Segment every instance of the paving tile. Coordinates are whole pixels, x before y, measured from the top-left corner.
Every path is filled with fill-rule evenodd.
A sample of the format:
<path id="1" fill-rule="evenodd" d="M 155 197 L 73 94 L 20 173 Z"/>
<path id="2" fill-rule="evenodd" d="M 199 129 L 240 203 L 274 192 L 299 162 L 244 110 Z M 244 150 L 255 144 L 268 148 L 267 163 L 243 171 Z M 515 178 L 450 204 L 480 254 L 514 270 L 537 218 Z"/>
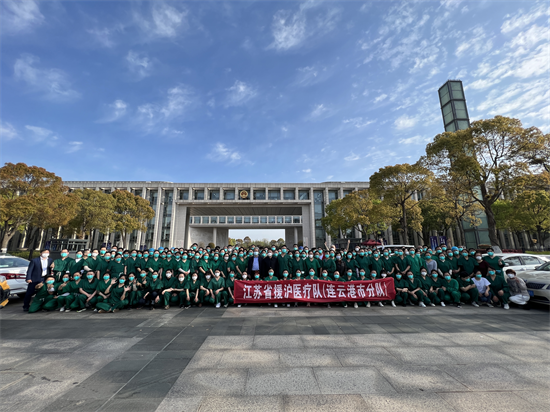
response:
<path id="1" fill-rule="evenodd" d="M 365 347 L 345 348 L 334 350 L 343 367 L 344 366 L 375 366 L 382 365 L 380 366 L 391 364 L 397 362 L 397 358 L 385 348 L 373 346 L 374 347 Z"/>
<path id="2" fill-rule="evenodd" d="M 441 393 L 439 394 L 447 403 L 452 405 L 457 412 L 470 412 L 476 410 L 481 410 L 485 412 L 500 412 L 504 410 L 507 412 L 537 412 L 541 410 L 536 407 L 515 394 L 510 392 L 478 392 L 474 394 L 465 396 L 465 393 Z"/>
<path id="3" fill-rule="evenodd" d="M 283 368 L 257 369 L 253 368 L 248 370 L 248 378 L 246 384 L 246 395 L 282 395 L 305 394 L 319 394 L 320 392 L 315 376 L 311 368 Z"/>
<path id="4" fill-rule="evenodd" d="M 541 345 L 545 343 L 545 340 L 535 335 L 528 334 L 521 332 L 508 332 L 504 333 L 487 333 L 488 336 L 501 342 L 510 344 L 521 345 Z"/>
<path id="5" fill-rule="evenodd" d="M 253 342 L 253 349 L 286 349 L 305 348 L 301 335 L 277 335 L 261 336 L 255 335 Z"/>
<path id="6" fill-rule="evenodd" d="M 279 360 L 279 351 L 275 350 L 225 350 L 217 366 L 219 368 L 258 368 L 262 367 L 267 368 L 283 366 Z"/>
<path id="7" fill-rule="evenodd" d="M 206 339 L 200 349 L 208 350 L 233 349 L 252 349 L 253 339 L 254 341 L 254 336 L 211 336 Z"/>
<path id="8" fill-rule="evenodd" d="M 345 347 L 353 347 L 354 345 L 351 341 L 349 336 L 327 335 L 315 335 L 313 336 L 302 336 L 302 339 L 306 348 L 322 348 L 322 347 L 331 349 Z"/>
<path id="9" fill-rule="evenodd" d="M 216 368 L 218 365 L 223 355 L 223 351 L 219 350 L 198 350 L 188 364 L 186 369 L 209 368 Z"/>
<path id="10" fill-rule="evenodd" d="M 455 390 L 462 390 L 458 389 L 463 385 L 472 391 L 507 390 L 521 390 L 533 388 L 533 382 L 525 380 L 518 372 L 512 372 L 503 366 L 497 365 L 483 365 L 482 367 L 477 364 L 474 365 L 439 365 L 438 368 L 454 378 L 462 384 L 456 386 Z M 526 365 L 519 365 L 521 370 Z"/>
<path id="11" fill-rule="evenodd" d="M 453 345 L 469 346 L 478 345 L 495 345 L 501 342 L 491 337 L 485 333 L 439 333 L 440 336 L 449 340 L 453 342 Z"/>
<path id="12" fill-rule="evenodd" d="M 206 411 L 229 412 L 235 411 L 242 412 L 256 412 L 260 411 L 281 412 L 285 411 L 283 396 L 235 396 L 213 397 L 208 396 L 204 397 L 200 405 L 200 411 Z"/>
<path id="13" fill-rule="evenodd" d="M 246 369 L 237 369 L 233 370 L 223 369 L 186 369 L 173 385 L 167 396 L 169 398 L 180 398 L 188 396 L 207 396 L 244 395 L 248 372 Z"/>
<path id="14" fill-rule="evenodd" d="M 391 334 L 387 333 L 381 333 L 379 334 L 370 334 L 350 335 L 349 338 L 352 343 L 352 346 L 357 347 L 367 347 L 369 348 L 375 346 L 389 347 L 396 346 L 402 346 L 402 342 L 396 337 Z"/>
<path id="15" fill-rule="evenodd" d="M 368 409 L 364 400 L 360 395 L 354 394 L 340 394 L 338 395 L 288 395 L 284 396 L 285 412 L 333 412 L 337 411 L 356 412 L 362 412 Z"/>
<path id="16" fill-rule="evenodd" d="M 315 349 L 283 349 L 279 351 L 280 357 L 280 366 L 285 367 L 318 367 L 327 366 L 337 367 L 342 366 L 336 354 L 336 350 L 323 348 L 317 348 Z"/>
<path id="17" fill-rule="evenodd" d="M 351 367 L 341 368 L 314 368 L 314 372 L 322 394 L 344 394 L 373 393 L 395 393 L 394 389 L 386 379 L 373 367 Z"/>
<path id="18" fill-rule="evenodd" d="M 427 346 L 433 347 L 434 346 L 454 346 L 453 342 L 437 333 L 412 333 L 408 334 L 401 334 L 395 337 L 401 342 L 403 346 L 412 347 L 418 346 L 423 348 Z"/>
<path id="19" fill-rule="evenodd" d="M 164 398 L 163 400 L 157 408 L 156 411 L 161 412 L 197 412 L 202 398 L 201 396 L 189 396 L 182 398 Z"/>
<path id="20" fill-rule="evenodd" d="M 382 374 L 398 392 L 417 391 L 429 392 L 452 391 L 463 391 L 468 389 L 465 386 L 442 370 L 437 367 L 414 365 L 409 365 L 397 363 L 396 364 L 377 367 Z"/>
<path id="21" fill-rule="evenodd" d="M 541 411 L 550 409 L 550 391 L 546 391 L 542 390 L 538 391 L 534 390 L 527 390 L 525 391 L 517 391 L 513 392 L 518 396 L 527 401 L 531 404 L 537 406 Z"/>
<path id="22" fill-rule="evenodd" d="M 366 409 L 379 412 L 400 412 L 404 411 L 411 412 L 454 412 L 455 410 L 451 403 L 446 402 L 438 393 L 429 393 L 421 392 L 419 393 L 406 393 L 379 395 L 375 394 L 364 394 L 363 397 L 366 405 Z M 462 396 L 470 396 L 463 393 Z"/>
<path id="23" fill-rule="evenodd" d="M 105 405 L 100 411 L 111 412 L 129 411 L 136 412 L 153 412 L 157 409 L 159 404 L 162 402 L 163 398 L 134 398 L 124 399 L 114 398 Z"/>

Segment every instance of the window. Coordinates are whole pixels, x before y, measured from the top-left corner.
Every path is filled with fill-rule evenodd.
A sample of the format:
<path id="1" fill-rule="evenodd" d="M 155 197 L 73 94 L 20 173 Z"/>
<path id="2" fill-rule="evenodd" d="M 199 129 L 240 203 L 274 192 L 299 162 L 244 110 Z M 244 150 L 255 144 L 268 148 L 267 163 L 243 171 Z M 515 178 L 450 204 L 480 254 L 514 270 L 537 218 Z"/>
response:
<path id="1" fill-rule="evenodd" d="M 458 126 L 459 130 L 464 130 L 469 128 L 469 122 L 465 120 L 458 120 Z"/>
<path id="2" fill-rule="evenodd" d="M 224 200 L 235 200 L 235 191 L 233 190 L 224 190 Z"/>
<path id="3" fill-rule="evenodd" d="M 187 189 L 183 189 L 185 190 L 180 190 L 179 195 L 179 199 L 182 200 L 189 200 L 189 190 Z"/>
<path id="4" fill-rule="evenodd" d="M 276 222 L 276 218 L 273 216 L 271 216 L 267 219 L 269 219 L 269 223 L 271 224 L 275 224 Z"/>
<path id="5" fill-rule="evenodd" d="M 439 91 L 440 101 L 442 106 L 449 102 L 450 98 L 449 93 L 448 86 L 446 83 Z"/>
<path id="6" fill-rule="evenodd" d="M 209 217 L 207 216 L 203 216 L 202 219 L 202 223 L 204 224 L 208 224 L 209 222 Z"/>
<path id="7" fill-rule="evenodd" d="M 445 127 L 446 132 L 455 132 L 456 130 L 456 128 L 454 122 L 446 126 Z"/>
<path id="8" fill-rule="evenodd" d="M 280 190 L 269 190 L 268 193 L 268 199 L 271 200 L 280 200 Z"/>
<path id="9" fill-rule="evenodd" d="M 209 199 L 212 200 L 219 200 L 220 198 L 220 191 L 218 190 L 209 190 Z"/>
<path id="10" fill-rule="evenodd" d="M 234 222 L 234 217 L 230 216 L 232 217 L 227 217 L 227 223 L 229 224 L 233 224 Z"/>
<path id="11" fill-rule="evenodd" d="M 299 200 L 309 200 L 309 190 L 299 190 Z"/>
<path id="12" fill-rule="evenodd" d="M 293 219 L 293 223 L 300 223 L 300 216 L 294 216 Z"/>
<path id="13" fill-rule="evenodd" d="M 522 263 L 519 257 L 511 257 L 504 259 L 505 266 L 521 266 L 522 264 Z"/>
<path id="14" fill-rule="evenodd" d="M 134 192 L 134 193 L 136 196 L 140 196 L 141 198 L 142 194 L 142 190 L 140 189 L 136 189 Z"/>
<path id="15" fill-rule="evenodd" d="M 217 216 L 214 216 L 210 217 L 210 223 L 215 224 L 217 223 Z"/>
<path id="16" fill-rule="evenodd" d="M 469 116 L 467 116 L 466 105 L 464 101 L 456 101 L 455 104 L 456 117 L 459 119 L 465 119 Z"/>
<path id="17" fill-rule="evenodd" d="M 265 200 L 265 195 L 266 197 L 265 191 L 266 190 L 254 190 L 254 200 Z"/>
<path id="18" fill-rule="evenodd" d="M 278 216 L 277 218 L 277 222 L 278 224 L 282 224 L 283 222 L 283 218 L 282 216 Z"/>
<path id="19" fill-rule="evenodd" d="M 263 224 L 267 224 L 267 217 L 263 216 L 260 218 L 260 222 Z"/>
<path id="20" fill-rule="evenodd" d="M 250 224 L 251 222 L 251 218 L 249 216 L 245 216 L 247 217 L 244 217 L 244 223 L 246 224 Z M 257 223 L 256 221 L 255 223 Z"/>
<path id="21" fill-rule="evenodd" d="M 194 200 L 204 200 L 204 190 L 199 190 L 195 189 L 194 192 Z"/>
<path id="22" fill-rule="evenodd" d="M 450 122 L 454 119 L 452 108 L 452 104 L 450 103 L 443 107 L 442 112 L 443 110 L 444 123 L 446 124 Z"/>
<path id="23" fill-rule="evenodd" d="M 283 199 L 286 200 L 295 200 L 295 191 L 293 190 L 284 190 L 283 193 Z"/>
<path id="24" fill-rule="evenodd" d="M 221 224 L 225 224 L 226 222 L 226 217 L 224 216 L 220 216 L 219 219 L 219 223 Z"/>
<path id="25" fill-rule="evenodd" d="M 289 224 L 292 223 L 292 217 L 290 216 L 286 216 L 284 217 L 285 223 Z"/>
<path id="26" fill-rule="evenodd" d="M 236 219 L 236 223 L 238 224 L 242 224 L 243 223 L 243 219 L 241 216 L 234 218 Z"/>
<path id="27" fill-rule="evenodd" d="M 537 266 L 544 262 L 543 261 L 535 257 L 529 256 L 522 256 L 522 258 L 524 262 L 525 265 L 535 265 Z"/>
<path id="28" fill-rule="evenodd" d="M 353 190 L 343 190 L 343 195 L 344 197 L 353 192 Z"/>
<path id="29" fill-rule="evenodd" d="M 194 224 L 200 224 L 201 220 L 200 217 L 194 217 Z"/>
<path id="30" fill-rule="evenodd" d="M 452 94 L 453 99 L 463 99 L 464 97 L 462 89 L 462 86 L 460 82 L 451 82 L 451 86 Z"/>
<path id="31" fill-rule="evenodd" d="M 253 217 L 252 218 L 252 223 L 257 224 L 259 223 L 259 217 L 255 216 Z"/>
<path id="32" fill-rule="evenodd" d="M 333 201 L 334 200 L 338 199 L 338 191 L 336 190 L 330 190 L 328 193 L 328 199 L 329 203 Z"/>

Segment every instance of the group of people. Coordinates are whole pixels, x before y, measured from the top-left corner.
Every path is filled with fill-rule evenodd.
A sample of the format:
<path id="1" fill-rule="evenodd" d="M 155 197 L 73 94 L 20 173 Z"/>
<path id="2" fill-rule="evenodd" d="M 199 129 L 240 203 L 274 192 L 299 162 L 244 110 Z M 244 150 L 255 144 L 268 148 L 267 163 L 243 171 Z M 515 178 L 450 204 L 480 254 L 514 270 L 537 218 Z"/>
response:
<path id="1" fill-rule="evenodd" d="M 343 282 L 363 281 L 390 277 L 394 278 L 395 299 L 385 303 L 392 305 L 417 305 L 421 307 L 453 304 L 458 307 L 467 303 L 477 307 L 482 304 L 490 307 L 499 306 L 509 310 L 509 302 L 524 306 L 530 300 L 525 283 L 510 269 L 503 273 L 504 264 L 489 247 L 485 255 L 474 249 L 441 245 L 434 249 L 427 246 L 415 248 L 373 248 L 360 246 L 339 250 L 334 246 L 322 248 L 310 248 L 297 245 L 263 248 L 252 246 L 248 248 L 236 246 L 204 248 L 195 243 L 190 249 L 161 247 L 144 251 L 120 249 L 116 247 L 79 251 L 74 259 L 69 256 L 69 250 L 62 250 L 60 258 L 54 260 L 49 257 L 50 250 L 43 250 L 40 257 L 32 260 L 27 271 L 28 286 L 23 308 L 30 313 L 40 311 L 78 311 L 93 310 L 101 313 L 116 312 L 122 309 L 160 308 L 201 306 L 210 305 L 220 308 L 235 304 L 234 281 L 268 281 L 314 279 Z M 354 308 L 371 306 L 371 302 L 353 303 Z M 349 303 L 341 302 L 344 308 Z M 385 302 L 376 302 L 381 307 Z"/>

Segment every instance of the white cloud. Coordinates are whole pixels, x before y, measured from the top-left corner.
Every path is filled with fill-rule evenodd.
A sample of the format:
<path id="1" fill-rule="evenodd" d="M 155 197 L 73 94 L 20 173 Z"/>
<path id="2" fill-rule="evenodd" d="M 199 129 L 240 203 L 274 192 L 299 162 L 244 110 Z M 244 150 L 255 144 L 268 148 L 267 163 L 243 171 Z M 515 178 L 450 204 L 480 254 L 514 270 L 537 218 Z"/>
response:
<path id="1" fill-rule="evenodd" d="M 97 122 L 99 123 L 106 123 L 113 122 L 119 119 L 125 115 L 128 107 L 126 103 L 122 100 L 115 100 L 113 103 L 106 105 L 105 109 L 106 113 L 104 117 Z"/>
<path id="2" fill-rule="evenodd" d="M 378 96 L 374 99 L 374 103 L 378 103 L 381 102 L 387 98 L 389 96 L 386 94 L 382 94 Z"/>
<path id="3" fill-rule="evenodd" d="M 44 21 L 44 17 L 40 11 L 38 3 L 32 0 L 3 0 L 1 8 L 1 24 L 5 32 L 13 34 L 19 33 L 28 32 L 41 25 Z"/>
<path id="4" fill-rule="evenodd" d="M 310 114 L 309 117 L 311 119 L 319 118 L 320 117 L 329 111 L 329 109 L 323 104 L 317 104 L 319 105 L 315 105 L 314 108 Z"/>
<path id="5" fill-rule="evenodd" d="M 309 168 L 307 169 L 303 169 L 302 172 L 305 173 L 311 173 L 311 169 Z"/>
<path id="6" fill-rule="evenodd" d="M 309 2 L 302 3 L 298 11 L 294 13 L 288 10 L 280 10 L 275 13 L 272 24 L 272 30 L 273 42 L 267 47 L 282 51 L 299 47 L 304 44 L 305 40 L 316 35 L 322 35 L 333 30 L 340 17 L 339 10 L 332 8 L 315 13 L 314 9 L 320 4 L 315 2 Z M 308 11 L 311 15 L 308 19 Z"/>
<path id="7" fill-rule="evenodd" d="M 187 28 L 188 24 L 187 20 L 188 12 L 186 9 L 179 9 L 163 2 L 154 2 L 152 4 L 150 17 L 138 14 L 134 15 L 138 24 L 148 36 L 160 38 L 174 38 L 183 30 Z"/>
<path id="8" fill-rule="evenodd" d="M 409 138 L 403 138 L 398 141 L 400 142 L 398 143 L 407 145 L 412 144 L 425 144 L 431 141 L 431 138 L 428 137 L 428 138 L 420 136 L 421 135 L 417 135 Z"/>
<path id="9" fill-rule="evenodd" d="M 139 125 L 150 129 L 162 122 L 170 121 L 175 119 L 179 119 L 184 115 L 186 110 L 194 103 L 193 94 L 187 86 L 179 85 L 168 90 L 164 100 L 156 103 L 149 103 L 141 105 L 137 108 L 137 121 Z"/>
<path id="10" fill-rule="evenodd" d="M 98 28 L 88 29 L 87 32 L 91 34 L 94 39 L 101 45 L 104 47 L 110 48 L 115 46 L 115 42 L 112 38 L 115 33 L 122 30 L 122 26 L 120 25 L 112 28 Z"/>
<path id="11" fill-rule="evenodd" d="M 257 95 L 257 91 L 252 86 L 247 84 L 244 82 L 237 80 L 230 88 L 226 89 L 227 93 L 225 105 L 227 107 L 234 106 L 238 106 L 244 104 L 253 98 Z"/>
<path id="12" fill-rule="evenodd" d="M 344 160 L 349 162 L 351 161 L 355 161 L 360 159 L 360 156 L 355 154 L 352 152 L 349 156 L 345 157 Z"/>
<path id="13" fill-rule="evenodd" d="M 150 59 L 144 54 L 135 52 L 130 50 L 126 56 L 126 61 L 131 72 L 136 75 L 139 80 L 140 80 L 150 75 L 152 70 L 152 63 Z"/>
<path id="14" fill-rule="evenodd" d="M 489 38 L 482 27 L 478 26 L 472 30 L 472 37 L 466 40 L 459 44 L 455 53 L 456 57 L 461 57 L 466 54 L 470 55 L 479 55 L 487 53 L 492 49 L 493 43 L 492 38 Z"/>
<path id="15" fill-rule="evenodd" d="M 365 118 L 361 117 L 355 117 L 357 118 L 344 119 L 343 122 L 345 124 L 349 124 L 354 126 L 354 127 L 359 129 L 367 126 L 376 122 L 376 119 L 372 120 L 369 120 Z"/>
<path id="16" fill-rule="evenodd" d="M 75 141 L 70 141 L 72 142 L 68 142 L 68 146 L 66 150 L 66 153 L 73 153 L 79 151 L 83 146 L 83 142 Z"/>
<path id="17" fill-rule="evenodd" d="M 327 80 L 330 76 L 331 72 L 328 68 L 323 66 L 311 65 L 312 66 L 307 66 L 297 69 L 298 73 L 297 77 L 294 83 L 295 85 L 304 87 L 313 85 Z"/>
<path id="18" fill-rule="evenodd" d="M 41 60 L 34 56 L 27 54 L 23 54 L 20 58 L 16 60 L 14 67 L 15 78 L 25 82 L 35 91 L 43 95 L 44 98 L 54 101 L 67 101 L 77 99 L 80 95 L 78 92 L 72 89 L 69 79 L 65 72 L 59 69 L 51 68 L 52 69 L 36 67 Z"/>
<path id="19" fill-rule="evenodd" d="M 410 117 L 406 115 L 401 116 L 395 120 L 394 125 L 398 130 L 402 130 L 414 127 L 418 121 L 418 118 L 414 117 Z"/>
<path id="20" fill-rule="evenodd" d="M 283 133 L 287 133 L 288 132 L 288 128 L 284 126 L 283 127 L 282 125 L 281 130 Z"/>
<path id="21" fill-rule="evenodd" d="M 207 156 L 212 160 L 233 163 L 240 162 L 241 158 L 240 154 L 236 151 L 229 148 L 223 143 L 218 142 L 214 146 L 211 153 Z"/>
<path id="22" fill-rule="evenodd" d="M 544 27 L 541 27 L 535 24 L 526 31 L 521 32 L 515 37 L 506 45 L 509 47 L 519 47 L 523 50 L 530 48 L 535 45 L 541 41 L 548 40 L 548 28 Z"/>
<path id="23" fill-rule="evenodd" d="M 543 2 L 535 4 L 530 11 L 526 12 L 520 11 L 519 13 L 515 13 L 514 16 L 506 20 L 501 27 L 501 32 L 506 33 L 510 32 L 514 30 L 522 28 L 531 23 L 535 21 L 541 17 L 550 15 L 550 8 L 548 8 L 547 2 Z M 505 16 L 510 17 L 510 15 Z"/>
<path id="24" fill-rule="evenodd" d="M 44 128 L 36 126 L 26 125 L 25 128 L 31 132 L 30 138 L 35 142 L 40 142 L 44 141 L 50 144 L 54 144 L 59 138 L 56 133 L 51 130 Z"/>
<path id="25" fill-rule="evenodd" d="M 18 135 L 17 131 L 13 125 L 7 122 L 4 122 L 0 123 L 0 140 L 5 141 L 11 140 L 18 137 Z"/>
<path id="26" fill-rule="evenodd" d="M 184 131 L 175 129 L 169 127 L 165 127 L 161 132 L 163 135 L 180 136 L 184 134 Z"/>

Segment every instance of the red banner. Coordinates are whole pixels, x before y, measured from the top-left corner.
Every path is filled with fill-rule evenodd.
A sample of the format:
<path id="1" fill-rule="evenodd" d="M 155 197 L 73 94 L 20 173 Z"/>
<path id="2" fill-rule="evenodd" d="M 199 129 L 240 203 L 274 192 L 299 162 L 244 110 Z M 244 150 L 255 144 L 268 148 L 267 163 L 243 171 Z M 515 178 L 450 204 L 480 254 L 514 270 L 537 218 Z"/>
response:
<path id="1" fill-rule="evenodd" d="M 271 281 L 245 281 L 235 280 L 234 285 L 234 291 L 235 303 L 241 304 L 245 303 L 314 302 L 322 303 L 333 302 L 358 302 L 394 300 L 395 294 L 394 281 L 392 277 L 368 281 L 354 281 L 348 282 L 313 280 L 309 279 L 299 280 Z"/>

